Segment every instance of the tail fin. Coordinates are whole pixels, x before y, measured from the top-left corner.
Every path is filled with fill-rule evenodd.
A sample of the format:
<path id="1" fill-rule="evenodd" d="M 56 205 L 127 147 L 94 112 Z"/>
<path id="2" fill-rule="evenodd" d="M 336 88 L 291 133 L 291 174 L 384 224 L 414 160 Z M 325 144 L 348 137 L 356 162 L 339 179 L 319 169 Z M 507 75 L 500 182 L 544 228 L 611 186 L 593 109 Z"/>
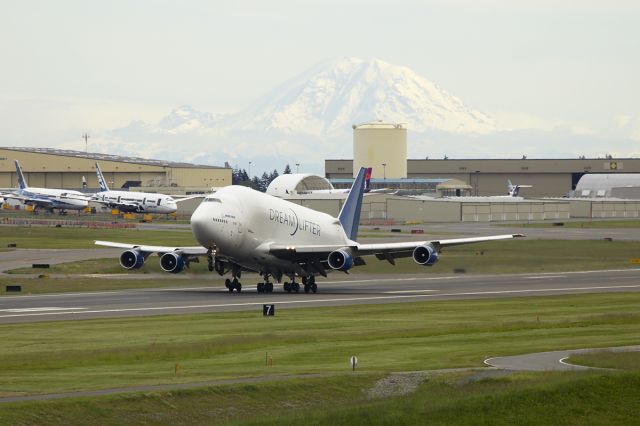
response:
<path id="1" fill-rule="evenodd" d="M 360 168 L 345 202 L 339 214 L 338 218 L 348 238 L 355 241 L 357 237 L 358 228 L 364 190 L 366 168 Z"/>
<path id="2" fill-rule="evenodd" d="M 105 179 L 97 162 L 96 163 L 96 170 L 98 181 L 99 187 L 101 192 L 108 191 L 109 191 L 109 189 Z"/>
<path id="3" fill-rule="evenodd" d="M 21 167 L 18 160 L 15 160 L 16 171 L 18 183 L 20 189 L 24 189 L 28 188 L 28 186 L 23 174 Z"/>
<path id="4" fill-rule="evenodd" d="M 372 168 L 370 167 L 366 169 L 365 176 L 365 181 L 364 192 L 367 193 L 371 190 L 370 186 L 370 182 L 372 174 Z"/>

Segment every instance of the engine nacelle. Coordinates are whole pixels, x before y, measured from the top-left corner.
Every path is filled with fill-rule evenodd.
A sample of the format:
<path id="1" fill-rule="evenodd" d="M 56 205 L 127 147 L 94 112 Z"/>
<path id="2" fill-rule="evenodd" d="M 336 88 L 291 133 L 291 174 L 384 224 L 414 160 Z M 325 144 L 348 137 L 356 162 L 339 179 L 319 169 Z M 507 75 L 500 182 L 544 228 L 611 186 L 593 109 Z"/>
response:
<path id="1" fill-rule="evenodd" d="M 414 261 L 419 264 L 423 265 L 430 266 L 437 262 L 439 257 L 436 249 L 432 245 L 428 244 L 427 245 L 419 246 L 414 249 L 412 256 Z"/>
<path id="2" fill-rule="evenodd" d="M 331 268 L 337 270 L 347 271 L 353 266 L 354 262 L 353 258 L 350 252 L 344 249 L 340 249 L 334 251 L 329 254 L 328 259 L 328 263 Z"/>
<path id="3" fill-rule="evenodd" d="M 183 258 L 180 254 L 173 252 L 169 252 L 164 254 L 160 257 L 160 265 L 162 270 L 169 273 L 178 273 L 182 271 L 185 266 L 185 262 Z"/>
<path id="4" fill-rule="evenodd" d="M 123 252 L 120 256 L 120 265 L 127 270 L 138 269 L 143 266 L 145 259 L 144 255 L 138 250 L 133 249 L 131 250 L 127 250 Z"/>

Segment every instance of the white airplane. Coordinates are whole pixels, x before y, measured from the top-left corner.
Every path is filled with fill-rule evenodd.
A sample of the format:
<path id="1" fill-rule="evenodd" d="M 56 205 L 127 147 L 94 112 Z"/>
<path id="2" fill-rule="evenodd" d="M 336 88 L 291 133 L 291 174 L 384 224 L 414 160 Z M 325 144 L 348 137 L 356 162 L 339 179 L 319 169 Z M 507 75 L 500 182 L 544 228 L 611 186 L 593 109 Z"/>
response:
<path id="1" fill-rule="evenodd" d="M 511 181 L 508 178 L 508 185 L 507 183 L 508 192 L 508 196 L 513 197 L 518 197 L 519 192 L 521 188 L 530 188 L 533 186 L 531 185 L 513 185 Z"/>
<path id="2" fill-rule="evenodd" d="M 152 213 L 169 214 L 177 211 L 177 202 L 183 201 L 194 198 L 203 197 L 200 195 L 192 196 L 179 199 L 175 199 L 168 195 L 157 193 L 134 192 L 126 191 L 110 190 L 97 162 L 96 163 L 96 170 L 100 191 L 95 194 L 90 200 L 98 203 L 104 204 L 111 208 L 117 209 L 123 212 Z"/>
<path id="3" fill-rule="evenodd" d="M 242 271 L 255 271 L 264 278 L 257 286 L 258 292 L 273 292 L 272 276 L 278 283 L 287 276 L 292 282 L 284 282 L 284 290 L 288 292 L 301 290 L 296 278 L 300 276 L 305 292 L 317 292 L 316 275 L 327 276 L 327 272 L 337 270 L 346 272 L 353 267 L 365 264 L 363 256 L 373 255 L 394 265 L 396 258 L 411 257 L 418 264 L 429 266 L 437 262 L 442 248 L 456 245 L 515 238 L 523 235 L 513 234 L 440 240 L 369 244 L 361 244 L 356 241 L 364 188 L 365 169 L 361 167 L 338 218 L 241 186 L 228 186 L 205 198 L 191 216 L 192 232 L 201 246 L 191 247 L 157 246 L 100 241 L 94 241 L 97 245 L 127 249 L 120 255 L 120 265 L 126 269 L 139 269 L 150 254 L 158 253 L 161 267 L 165 272 L 178 273 L 198 256 L 207 256 L 210 270 L 222 275 L 231 271 L 232 278 L 225 281 L 227 290 L 240 292 L 242 288 L 240 281 Z"/>
<path id="4" fill-rule="evenodd" d="M 301 191 L 300 192 L 294 191 L 291 192 L 287 189 L 284 190 L 278 187 L 278 180 L 275 180 L 267 187 L 266 194 L 286 199 L 297 198 L 324 199 L 344 199 L 350 191 L 350 188 L 330 189 L 316 190 L 318 189 Z M 365 174 L 365 193 L 370 192 L 370 181 L 372 172 L 372 168 L 367 168 Z M 293 177 L 298 176 L 302 178 L 304 177 L 311 176 L 308 174 L 287 174 L 280 177 Z"/>
<path id="5" fill-rule="evenodd" d="M 18 160 L 15 160 L 15 164 L 18 182 L 18 188 L 10 193 L 2 193 L 0 195 L 6 199 L 16 199 L 27 205 L 32 205 L 34 209 L 43 208 L 51 212 L 57 208 L 62 214 L 67 210 L 80 210 L 86 208 L 88 204 L 85 195 L 78 191 L 62 189 L 44 188 L 29 187 L 25 179 Z"/>

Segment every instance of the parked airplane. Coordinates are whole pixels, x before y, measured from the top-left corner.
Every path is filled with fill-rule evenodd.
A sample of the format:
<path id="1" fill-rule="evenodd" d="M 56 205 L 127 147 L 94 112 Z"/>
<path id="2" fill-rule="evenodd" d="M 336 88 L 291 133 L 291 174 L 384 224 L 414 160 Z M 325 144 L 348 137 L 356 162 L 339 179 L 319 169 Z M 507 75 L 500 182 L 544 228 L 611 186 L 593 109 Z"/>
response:
<path id="1" fill-rule="evenodd" d="M 97 245 L 127 249 L 120 255 L 120 265 L 127 269 L 139 269 L 150 254 L 159 253 L 161 268 L 166 272 L 176 273 L 182 271 L 197 256 L 207 256 L 210 270 L 222 275 L 231 271 L 232 278 L 225 281 L 227 290 L 240 292 L 242 288 L 240 281 L 242 271 L 257 271 L 265 280 L 257 285 L 258 292 L 273 292 L 272 276 L 279 283 L 284 276 L 290 278 L 291 282 L 284 282 L 284 290 L 299 292 L 300 286 L 295 279 L 300 276 L 305 292 L 317 292 L 316 275 L 327 276 L 327 272 L 334 270 L 347 271 L 353 267 L 365 264 L 363 256 L 373 255 L 394 265 L 396 258 L 411 257 L 418 264 L 429 266 L 437 262 L 442 248 L 456 245 L 514 238 L 522 235 L 514 234 L 426 241 L 414 241 L 391 243 L 361 244 L 356 241 L 364 188 L 365 168 L 361 168 L 338 218 L 241 186 L 228 186 L 206 197 L 191 217 L 192 232 L 201 246 L 193 247 L 154 246 L 103 241 L 95 241 Z"/>
<path id="2" fill-rule="evenodd" d="M 201 195 L 192 196 L 179 199 L 175 199 L 168 195 L 157 193 L 134 192 L 126 191 L 110 190 L 97 162 L 96 165 L 96 172 L 100 189 L 90 200 L 99 203 L 104 204 L 111 208 L 125 212 L 148 213 L 156 213 L 167 214 L 177 212 L 177 202 L 179 202 L 194 198 L 201 197 Z"/>
<path id="3" fill-rule="evenodd" d="M 513 197 L 518 197 L 520 189 L 523 188 L 530 188 L 533 186 L 531 185 L 513 185 L 511 181 L 509 179 L 507 184 L 508 190 L 508 196 Z"/>
<path id="4" fill-rule="evenodd" d="M 67 210 L 80 210 L 86 208 L 88 203 L 84 195 L 78 191 L 62 189 L 44 188 L 29 187 L 24 176 L 18 160 L 15 160 L 15 164 L 19 188 L 9 193 L 2 193 L 0 195 L 6 199 L 15 199 L 20 201 L 26 205 L 32 205 L 34 209 L 43 208 L 51 212 L 57 208 L 62 214 Z"/>

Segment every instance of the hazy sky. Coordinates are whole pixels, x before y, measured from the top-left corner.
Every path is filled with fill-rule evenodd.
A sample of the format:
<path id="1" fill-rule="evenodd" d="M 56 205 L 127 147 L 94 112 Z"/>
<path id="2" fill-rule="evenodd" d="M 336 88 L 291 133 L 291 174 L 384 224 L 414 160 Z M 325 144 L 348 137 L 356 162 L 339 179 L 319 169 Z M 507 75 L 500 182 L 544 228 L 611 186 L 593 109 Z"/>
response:
<path id="1" fill-rule="evenodd" d="M 78 136 L 83 129 L 98 131 L 127 125 L 131 120 L 142 119 L 154 122 L 182 103 L 204 111 L 221 112 L 238 110 L 279 83 L 325 59 L 345 56 L 374 57 L 413 69 L 472 106 L 493 115 L 502 126 L 546 128 L 561 123 L 601 134 L 618 131 L 621 125 L 640 144 L 640 1 L 402 1 L 390 2 L 335 0 L 309 1 L 86 1 L 0 1 L 0 146 L 23 145 L 52 146 Z"/>

